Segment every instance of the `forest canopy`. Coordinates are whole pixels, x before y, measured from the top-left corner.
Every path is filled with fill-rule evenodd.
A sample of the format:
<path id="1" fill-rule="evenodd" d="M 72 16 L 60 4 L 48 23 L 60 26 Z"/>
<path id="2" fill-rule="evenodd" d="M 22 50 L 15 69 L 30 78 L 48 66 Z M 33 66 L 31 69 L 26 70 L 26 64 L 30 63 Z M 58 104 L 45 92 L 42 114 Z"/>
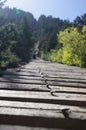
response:
<path id="1" fill-rule="evenodd" d="M 12 9 L 8 7 L 1 8 L 3 7 L 5 1 L 4 0 L 0 0 L 0 67 L 4 66 L 8 67 L 12 67 L 22 62 L 29 62 L 32 58 L 34 51 L 35 45 L 39 43 L 39 49 L 41 58 L 52 61 L 53 62 L 57 62 L 66 64 L 70 65 L 74 65 L 82 67 L 86 67 L 86 13 L 81 16 L 77 16 L 75 20 L 72 22 L 66 19 L 64 20 L 50 16 L 41 15 L 37 21 L 32 14 L 28 12 L 14 8 Z"/>

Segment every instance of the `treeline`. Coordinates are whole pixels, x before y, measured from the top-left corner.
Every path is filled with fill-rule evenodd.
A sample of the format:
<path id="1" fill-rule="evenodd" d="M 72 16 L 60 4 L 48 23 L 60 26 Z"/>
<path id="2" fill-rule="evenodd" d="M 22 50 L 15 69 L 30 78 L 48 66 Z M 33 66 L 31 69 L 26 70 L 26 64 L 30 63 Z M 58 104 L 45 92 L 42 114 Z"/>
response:
<path id="1" fill-rule="evenodd" d="M 52 49 L 55 49 L 57 45 L 57 33 L 59 33 L 59 31 L 63 30 L 68 27 L 71 26 L 71 22 L 70 24 L 69 20 L 62 20 L 59 18 L 54 18 L 51 16 L 45 17 L 47 16 L 41 15 L 38 20 L 38 32 L 39 36 L 38 38 L 40 43 L 39 48 L 40 50 L 46 54 L 48 52 Z"/>
<path id="2" fill-rule="evenodd" d="M 2 8 L 2 6 L 0 6 L 0 38 L 1 36 L 0 43 L 0 66 L 15 66 L 17 63 L 22 62 L 29 62 L 32 57 L 34 52 L 35 44 L 39 42 L 39 46 L 40 54 L 44 53 L 47 54 L 51 49 L 55 49 L 55 48 L 57 44 L 57 38 L 56 34 L 62 29 L 67 28 L 65 27 L 70 26 L 70 24 L 68 20 L 62 20 L 58 18 L 54 18 L 51 16 L 46 17 L 45 15 L 41 15 L 37 21 L 31 13 L 22 11 L 15 8 L 11 9 L 8 7 Z"/>
<path id="3" fill-rule="evenodd" d="M 8 7 L 2 8 L 3 4 L 3 2 L 1 3 L 2 0 L 0 0 L 0 66 L 6 66 L 10 67 L 18 65 L 18 63 L 25 62 L 29 62 L 32 58 L 34 51 L 35 45 L 39 43 L 40 57 L 46 60 L 50 60 L 56 62 L 64 63 L 70 65 L 77 65 L 81 67 L 85 67 L 86 65 L 86 49 L 85 51 L 86 45 L 85 31 L 86 19 L 86 14 L 83 15 L 79 17 L 79 15 L 72 23 L 68 20 L 63 20 L 59 18 L 54 18 L 51 16 L 46 17 L 45 15 L 41 15 L 37 21 L 31 13 L 22 11 L 15 8 L 11 9 Z"/>
<path id="4" fill-rule="evenodd" d="M 53 18 L 53 24 L 50 24 L 50 21 L 47 20 L 52 19 L 50 16 L 49 19 L 42 16 L 44 24 L 41 21 L 42 26 L 41 30 L 42 30 L 40 34 L 42 33 L 43 35 L 43 32 L 45 29 L 44 38 L 42 34 L 42 42 L 40 42 L 40 46 L 39 47 L 41 50 L 41 57 L 44 59 L 49 60 L 53 62 L 57 62 L 62 63 L 69 65 L 73 65 L 81 67 L 86 67 L 86 14 L 83 15 L 79 17 L 78 15 L 76 18 L 73 22 L 71 22 L 67 20 L 61 21 L 63 20 L 58 19 L 58 23 L 56 18 Z M 50 29 L 49 33 L 48 30 L 48 29 Z M 53 29 L 52 27 L 53 25 Z"/>
<path id="5" fill-rule="evenodd" d="M 29 62 L 31 60 L 33 52 L 35 38 L 34 40 L 32 32 L 33 31 L 31 27 L 32 25 L 33 27 L 32 22 L 29 21 L 34 19 L 33 18 L 32 14 L 23 12 L 23 11 L 15 9 L 11 9 L 7 7 L 3 9 L 1 5 L 0 8 L 0 66 L 1 68 L 6 67 L 14 67 L 18 66 L 18 64 L 26 62 Z"/>
<path id="6" fill-rule="evenodd" d="M 31 59 L 31 55 L 33 47 L 33 42 L 31 38 L 30 33 L 29 27 L 26 19 L 24 19 L 24 23 L 23 23 L 21 28 L 16 25 L 12 23 L 10 23 L 6 25 L 0 27 L 0 63 L 1 67 L 7 66 L 10 67 L 10 66 L 14 67 L 20 62 L 27 62 Z M 28 26 L 28 30 L 27 28 Z"/>

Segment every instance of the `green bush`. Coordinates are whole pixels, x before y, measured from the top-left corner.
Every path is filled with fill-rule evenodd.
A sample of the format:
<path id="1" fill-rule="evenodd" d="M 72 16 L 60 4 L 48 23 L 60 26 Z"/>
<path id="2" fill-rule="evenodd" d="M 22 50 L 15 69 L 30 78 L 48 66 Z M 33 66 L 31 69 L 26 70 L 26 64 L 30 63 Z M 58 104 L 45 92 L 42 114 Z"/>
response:
<path id="1" fill-rule="evenodd" d="M 62 63 L 62 49 L 58 49 L 60 50 L 51 50 L 50 60 L 54 62 Z"/>
<path id="2" fill-rule="evenodd" d="M 10 51 L 10 48 L 7 49 L 7 50 L 3 52 L 2 50 L 1 54 L 1 58 L 2 60 L 0 62 L 0 66 L 3 67 L 10 67 L 8 66 L 13 67 L 17 66 L 17 65 L 20 61 L 20 60 L 14 53 Z"/>

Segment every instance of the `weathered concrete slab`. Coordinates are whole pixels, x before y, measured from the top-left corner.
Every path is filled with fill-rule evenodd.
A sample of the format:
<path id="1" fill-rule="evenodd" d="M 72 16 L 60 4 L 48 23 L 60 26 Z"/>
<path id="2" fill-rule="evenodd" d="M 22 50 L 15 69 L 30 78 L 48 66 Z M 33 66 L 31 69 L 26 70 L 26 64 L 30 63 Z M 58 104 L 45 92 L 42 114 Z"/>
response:
<path id="1" fill-rule="evenodd" d="M 46 82 L 50 85 L 59 86 L 65 86 L 74 87 L 81 88 L 79 87 L 83 88 L 86 88 L 86 84 L 82 83 L 75 82 L 77 83 L 69 82 L 65 82 L 53 81 L 48 81 Z"/>
<path id="2" fill-rule="evenodd" d="M 86 95 L 78 94 L 74 94 L 62 93 L 58 93 L 54 96 L 48 92 L 40 92 L 24 91 L 19 91 L 21 92 L 12 90 L 11 91 L 9 90 L 0 90 L 0 99 L 2 100 L 6 100 L 21 101 L 26 101 L 30 102 L 28 101 L 33 102 L 31 101 L 38 102 L 42 102 L 47 103 L 45 102 L 50 103 L 57 104 L 61 104 L 65 105 L 64 104 L 68 105 L 81 106 L 85 106 L 86 108 Z"/>
<path id="3" fill-rule="evenodd" d="M 55 113 L 50 111 L 42 110 L 37 110 L 39 111 L 35 110 L 22 109 L 10 108 L 0 108 L 0 113 L 1 111 L 0 118 L 0 123 L 3 124 L 19 125 L 27 126 L 42 127 L 55 128 L 66 129 L 81 130 L 81 128 L 84 129 L 86 129 L 85 120 L 74 119 L 70 118 L 72 119 L 66 119 L 62 117 L 64 116 L 60 113 L 56 112 Z M 24 116 L 23 114 L 24 112 Z"/>
<path id="4" fill-rule="evenodd" d="M 19 79 L 15 78 L 17 79 L 9 78 L 0 78 L 1 79 L 0 82 L 15 83 L 28 84 L 41 84 L 39 85 L 43 84 L 44 85 L 45 84 L 44 80 L 33 80 L 35 79 L 30 80 L 24 79 L 25 80 L 21 79 Z"/>
<path id="5" fill-rule="evenodd" d="M 32 62 L 26 65 L 22 66 L 18 69 L 4 71 L 2 77 L 0 77 L 0 124 L 11 125 L 17 125 L 33 127 L 41 128 L 45 127 L 49 129 L 50 128 L 54 130 L 55 128 L 65 130 L 65 129 L 70 130 L 85 130 L 86 128 L 86 69 L 73 66 L 73 67 L 61 64 L 53 63 L 41 60 L 33 60 Z"/>
<path id="6" fill-rule="evenodd" d="M 30 127 L 22 126 L 10 125 L 0 125 L 0 130 L 52 130 L 52 128 L 45 128 L 41 127 L 43 128 L 39 127 Z M 58 128 L 54 129 L 53 127 L 53 130 L 64 130 L 62 129 L 56 129 Z"/>
<path id="7" fill-rule="evenodd" d="M 70 118 L 75 118 L 77 117 L 82 120 L 82 119 L 85 120 L 86 118 L 86 109 L 82 107 L 71 106 L 65 105 L 52 104 L 42 103 L 28 102 L 21 102 L 17 101 L 16 103 L 16 101 L 12 102 L 13 101 L 0 100 L 0 107 L 6 108 L 10 108 L 23 109 L 32 109 L 41 110 L 45 110 L 50 111 L 48 110 L 57 111 L 60 113 L 62 113 L 62 109 L 68 109 Z M 83 116 L 83 117 L 80 116 L 81 112 Z M 74 112 L 75 114 L 75 115 L 73 114 Z M 74 117 L 72 116 L 74 115 Z"/>
<path id="8" fill-rule="evenodd" d="M 3 82 L 5 83 L 1 82 L 0 85 L 0 90 L 18 90 L 16 91 L 20 90 L 19 91 L 25 90 L 23 91 L 43 91 L 41 92 L 46 91 L 44 92 L 49 91 L 47 92 L 51 91 L 45 86 L 47 85 L 44 85 L 40 84 L 42 85 L 36 84 L 27 84 L 15 83 L 11 83 Z"/>

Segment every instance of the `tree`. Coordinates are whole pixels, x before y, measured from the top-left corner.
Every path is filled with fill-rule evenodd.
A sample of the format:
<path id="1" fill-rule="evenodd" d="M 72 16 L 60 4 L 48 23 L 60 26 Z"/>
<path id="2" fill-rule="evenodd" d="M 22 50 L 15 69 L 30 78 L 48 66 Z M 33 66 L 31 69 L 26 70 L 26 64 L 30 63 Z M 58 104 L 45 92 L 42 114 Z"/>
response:
<path id="1" fill-rule="evenodd" d="M 85 14 L 81 16 L 83 23 L 83 25 L 86 25 L 86 14 Z"/>
<path id="2" fill-rule="evenodd" d="M 79 16 L 77 16 L 73 23 L 74 23 L 75 26 L 83 26 L 83 21 L 81 17 Z"/>
<path id="3" fill-rule="evenodd" d="M 76 28 L 70 27 L 72 28 L 69 28 L 65 30 L 58 35 L 59 41 L 60 44 L 61 42 L 62 46 L 62 51 L 63 49 L 62 58 L 62 63 L 64 63 L 70 65 L 76 65 L 82 67 L 85 65 L 86 48 L 86 40 L 84 35 L 83 30 L 85 31 L 86 28 L 84 27 L 81 33 L 77 31 L 79 30 Z"/>
<path id="4" fill-rule="evenodd" d="M 0 0 L 0 7 L 2 7 L 7 0 Z"/>
<path id="5" fill-rule="evenodd" d="M 33 38 L 32 40 L 31 30 L 29 26 L 29 24 L 26 17 L 25 16 L 23 23 L 20 28 L 18 34 L 19 32 L 18 37 L 18 42 L 16 46 L 16 53 L 19 58 L 23 61 L 27 62 L 30 61 L 31 57 L 32 59 L 32 52 L 34 47 Z"/>
<path id="6" fill-rule="evenodd" d="M 15 64 L 16 65 L 20 60 L 16 55 L 15 50 L 12 49 L 16 46 L 17 41 L 16 37 L 17 33 L 16 35 L 16 29 L 14 28 L 16 28 L 14 24 L 7 24 L 9 25 L 2 26 L 0 29 L 0 65 L 3 66 L 9 66 L 9 64 L 13 64 L 11 65 Z"/>
<path id="7" fill-rule="evenodd" d="M 64 21 L 58 18 L 54 18 L 51 16 L 46 17 L 45 15 L 41 15 L 38 20 L 38 33 L 39 35 L 38 39 L 40 44 L 39 45 L 39 49 L 45 53 L 46 51 L 46 53 L 50 52 L 51 49 L 55 49 L 55 48 L 57 45 L 57 33 L 60 33 L 58 32 L 67 26 L 64 27 Z M 69 22 L 65 22 L 68 23 L 69 25 Z"/>
<path id="8" fill-rule="evenodd" d="M 73 25 L 76 27 L 84 27 L 82 26 L 86 25 L 86 14 L 83 15 L 75 17 L 77 18 L 73 21 Z"/>

